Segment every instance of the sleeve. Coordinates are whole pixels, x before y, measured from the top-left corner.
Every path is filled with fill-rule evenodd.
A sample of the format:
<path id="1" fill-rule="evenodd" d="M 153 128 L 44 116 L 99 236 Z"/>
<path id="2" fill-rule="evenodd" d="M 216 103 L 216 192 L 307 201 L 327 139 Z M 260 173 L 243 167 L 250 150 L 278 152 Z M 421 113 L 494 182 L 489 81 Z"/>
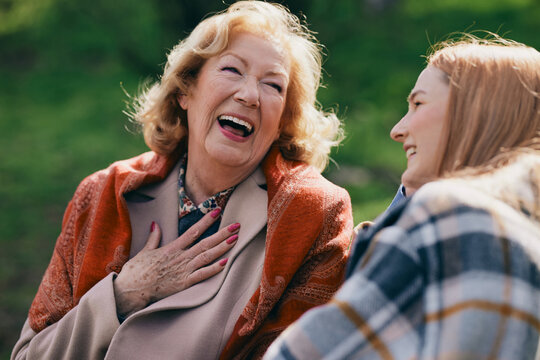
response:
<path id="1" fill-rule="evenodd" d="M 72 281 L 73 277 L 72 267 L 74 254 L 73 236 L 69 236 L 75 232 L 72 229 L 78 206 L 77 207 L 76 202 L 73 198 L 69 203 L 64 214 L 62 225 L 62 230 L 55 244 L 52 256 L 33 301 L 29 310 L 28 324 L 36 333 L 57 321 L 64 315 L 74 306 L 73 299 L 73 285 Z"/>
<path id="2" fill-rule="evenodd" d="M 349 196 L 343 189 L 341 193 L 328 193 L 325 202 L 322 221 L 322 226 L 313 246 L 302 265 L 298 270 L 288 287 L 285 296 L 291 296 L 299 299 L 304 298 L 306 302 L 305 308 L 299 312 L 298 316 L 312 307 L 328 302 L 337 291 L 344 281 L 345 267 L 353 234 L 352 210 Z"/>
<path id="3" fill-rule="evenodd" d="M 77 262 L 79 243 L 81 225 L 87 223 L 91 209 L 91 199 L 95 193 L 95 174 L 84 179 L 78 186 L 64 213 L 61 231 L 56 241 L 51 258 L 29 310 L 28 323 L 35 332 L 39 332 L 59 320 L 71 309 L 75 306 L 74 291 L 78 275 L 75 271 L 75 266 Z"/>
<path id="4" fill-rule="evenodd" d="M 377 233 L 371 240 L 371 248 L 354 266 L 354 272 L 329 304 L 311 310 L 282 334 L 265 355 L 265 359 L 334 359 L 338 358 L 381 359 L 485 358 L 502 359 L 506 358 L 533 359 L 537 349 L 540 320 L 539 270 L 520 245 L 501 234 L 498 221 L 489 211 L 458 205 L 434 210 L 442 202 L 432 201 L 424 203 L 419 201 L 409 207 L 394 226 L 387 227 Z M 507 223 L 505 230 L 520 230 Z"/>
<path id="5" fill-rule="evenodd" d="M 60 320 L 36 334 L 31 328 L 27 319 L 22 330 L 21 335 L 14 348 L 11 356 L 11 360 L 29 359 L 103 359 L 113 336 L 120 324 L 117 317 L 113 285 L 113 278 L 115 274 L 111 273 L 97 284 L 84 295 L 78 305 L 72 309 Z"/>

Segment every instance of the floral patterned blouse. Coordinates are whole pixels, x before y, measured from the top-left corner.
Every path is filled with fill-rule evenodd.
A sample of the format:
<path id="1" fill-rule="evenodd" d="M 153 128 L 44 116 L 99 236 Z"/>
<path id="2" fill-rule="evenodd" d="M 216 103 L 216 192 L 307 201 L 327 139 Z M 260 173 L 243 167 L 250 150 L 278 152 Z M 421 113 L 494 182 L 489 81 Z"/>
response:
<path id="1" fill-rule="evenodd" d="M 197 206 L 194 204 L 188 196 L 185 189 L 185 174 L 187 166 L 187 153 L 181 161 L 182 161 L 180 168 L 178 180 L 179 211 L 179 219 L 199 209 L 203 215 L 218 207 L 224 209 L 225 206 L 236 186 L 231 187 L 215 194 Z"/>

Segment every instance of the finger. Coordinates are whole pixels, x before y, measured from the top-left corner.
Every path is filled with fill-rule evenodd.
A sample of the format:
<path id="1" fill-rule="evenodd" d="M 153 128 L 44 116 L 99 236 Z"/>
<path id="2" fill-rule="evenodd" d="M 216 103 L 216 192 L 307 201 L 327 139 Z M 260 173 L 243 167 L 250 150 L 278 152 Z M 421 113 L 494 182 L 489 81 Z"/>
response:
<path id="1" fill-rule="evenodd" d="M 150 233 L 146 243 L 143 249 L 144 250 L 149 250 L 156 249 L 159 245 L 161 238 L 161 230 L 157 223 L 153 221 L 150 228 Z"/>
<path id="2" fill-rule="evenodd" d="M 228 261 L 228 258 L 225 258 L 209 266 L 204 267 L 192 273 L 188 278 L 188 287 L 198 283 L 203 281 L 217 274 L 223 270 Z"/>
<path id="3" fill-rule="evenodd" d="M 207 265 L 213 262 L 218 258 L 230 250 L 236 243 L 238 238 L 238 234 L 235 234 L 215 246 L 204 251 L 195 256 L 189 265 L 194 271 Z"/>
<path id="4" fill-rule="evenodd" d="M 212 224 L 218 219 L 221 212 L 221 208 L 216 208 L 206 214 L 197 222 L 193 225 L 187 230 L 179 237 L 168 245 L 170 247 L 174 250 L 175 249 L 185 249 L 198 239 Z"/>
<path id="5" fill-rule="evenodd" d="M 202 240 L 187 251 L 191 251 L 191 257 L 195 257 L 196 255 L 208 250 L 220 244 L 231 237 L 231 235 L 238 233 L 241 226 L 240 223 L 234 223 L 230 225 L 219 230 L 214 234 Z"/>

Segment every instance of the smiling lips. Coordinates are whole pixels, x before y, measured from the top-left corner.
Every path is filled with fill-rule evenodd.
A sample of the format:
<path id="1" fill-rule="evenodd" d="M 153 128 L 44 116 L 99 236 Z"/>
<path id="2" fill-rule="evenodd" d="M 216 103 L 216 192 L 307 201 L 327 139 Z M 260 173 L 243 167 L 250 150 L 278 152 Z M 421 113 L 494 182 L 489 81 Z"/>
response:
<path id="1" fill-rule="evenodd" d="M 407 148 L 406 153 L 406 157 L 408 158 L 414 154 L 416 154 L 416 147 L 414 146 L 410 146 L 412 147 Z"/>
<path id="2" fill-rule="evenodd" d="M 230 115 L 222 115 L 217 118 L 221 130 L 223 134 L 232 140 L 237 141 L 245 141 L 253 132 L 253 125 L 246 121 Z"/>

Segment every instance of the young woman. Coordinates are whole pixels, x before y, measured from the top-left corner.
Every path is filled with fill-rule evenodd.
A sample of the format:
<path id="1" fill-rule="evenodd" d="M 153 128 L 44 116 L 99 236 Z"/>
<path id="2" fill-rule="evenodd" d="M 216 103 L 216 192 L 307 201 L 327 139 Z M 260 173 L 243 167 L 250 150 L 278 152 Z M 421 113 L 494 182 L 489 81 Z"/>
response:
<path id="1" fill-rule="evenodd" d="M 443 44 L 428 59 L 428 63 L 409 96 L 409 111 L 391 131 L 392 138 L 402 143 L 409 164 L 402 177 L 408 199 L 387 213 L 372 226 L 358 235 L 350 261 L 345 284 L 329 304 L 312 310 L 287 330 L 269 350 L 265 359 L 364 359 L 535 359 L 540 330 L 540 54 L 536 49 L 501 39 L 485 41 L 470 37 L 461 41 Z"/>

